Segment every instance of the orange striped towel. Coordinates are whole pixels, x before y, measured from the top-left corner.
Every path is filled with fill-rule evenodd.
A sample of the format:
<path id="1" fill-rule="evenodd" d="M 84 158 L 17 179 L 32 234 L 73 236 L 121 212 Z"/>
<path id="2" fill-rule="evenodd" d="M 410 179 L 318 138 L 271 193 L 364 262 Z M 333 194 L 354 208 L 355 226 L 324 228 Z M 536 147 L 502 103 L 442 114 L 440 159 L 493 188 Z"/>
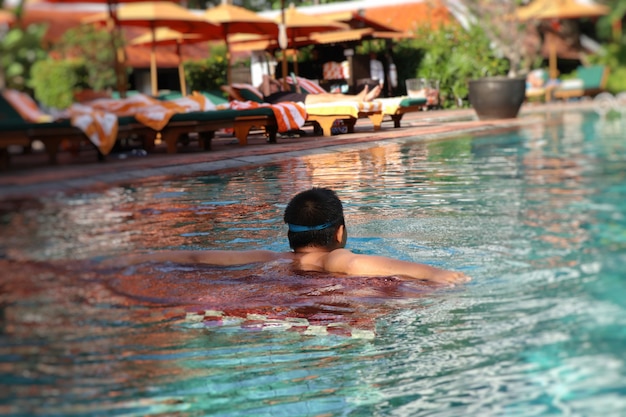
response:
<path id="1" fill-rule="evenodd" d="M 115 115 L 100 111 L 95 111 L 89 107 L 78 104 L 74 104 L 71 109 L 59 115 L 56 120 L 65 119 L 69 119 L 72 125 L 81 130 L 88 138 L 105 155 L 109 153 L 115 142 L 118 131 L 118 121 Z M 2 95 L 6 100 L 20 115 L 26 121 L 32 123 L 37 123 L 52 122 L 56 118 L 41 111 L 35 101 L 28 95 L 22 92 L 15 90 L 7 89 L 2 91 Z"/>
<path id="2" fill-rule="evenodd" d="M 270 107 L 273 112 L 277 122 L 279 132 L 285 132 L 291 130 L 300 129 L 306 121 L 306 110 L 301 104 L 293 102 L 283 102 L 275 104 L 264 103 L 260 103 L 249 101 L 242 102 L 240 101 L 230 101 L 230 107 L 235 110 L 239 110 L 252 109 L 262 107 Z"/>
<path id="3" fill-rule="evenodd" d="M 73 125 L 81 129 L 100 150 L 105 155 L 109 153 L 115 143 L 118 130 L 118 117 L 132 116 L 139 122 L 157 131 L 161 131 L 175 114 L 196 111 L 208 111 L 215 110 L 215 105 L 201 94 L 195 93 L 188 96 L 166 101 L 160 101 L 146 95 L 140 94 L 123 99 L 115 99 L 105 98 L 97 99 L 85 104 L 73 104 L 66 112 L 66 117 L 70 118 Z"/>
<path id="4" fill-rule="evenodd" d="M 71 121 L 72 125 L 82 130 L 89 140 L 96 146 L 103 155 L 107 155 L 111 150 L 115 144 L 119 128 L 117 116 L 110 113 L 95 110 L 89 106 L 78 104 L 73 104 L 67 112 Z"/>

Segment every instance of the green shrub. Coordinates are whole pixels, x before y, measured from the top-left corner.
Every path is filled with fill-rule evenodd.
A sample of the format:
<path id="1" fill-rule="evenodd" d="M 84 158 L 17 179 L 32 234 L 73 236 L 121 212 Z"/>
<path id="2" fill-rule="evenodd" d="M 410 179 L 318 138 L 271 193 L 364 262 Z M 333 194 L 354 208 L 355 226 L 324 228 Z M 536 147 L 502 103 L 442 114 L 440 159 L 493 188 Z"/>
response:
<path id="1" fill-rule="evenodd" d="M 468 94 L 468 81 L 477 78 L 507 74 L 509 65 L 506 59 L 494 56 L 488 39 L 483 31 L 476 27 L 466 31 L 457 26 L 446 26 L 438 29 L 426 28 L 421 28 L 416 31 L 415 39 L 408 41 L 410 47 L 422 50 L 423 56 L 418 65 L 413 77 L 436 79 L 440 81 L 440 91 L 443 108 L 454 107 L 465 100 Z"/>
<path id="2" fill-rule="evenodd" d="M 0 76 L 4 76 L 4 82 L 6 87 L 32 93 L 29 89 L 29 80 L 32 67 L 34 63 L 47 57 L 45 50 L 41 47 L 42 43 L 42 38 L 46 30 L 46 25 L 29 25 L 26 29 L 14 28 L 8 31 L 4 36 L 0 36 Z"/>
<path id="3" fill-rule="evenodd" d="M 63 59 L 82 59 L 87 75 L 85 79 L 86 86 L 92 90 L 99 91 L 110 89 L 117 89 L 117 77 L 115 73 L 115 51 L 111 42 L 111 33 L 103 29 L 99 29 L 93 25 L 81 25 L 65 32 L 60 40 L 56 43 L 52 49 L 53 53 Z M 120 48 L 124 46 L 121 41 L 116 41 L 116 47 Z"/>
<path id="4" fill-rule="evenodd" d="M 606 90 L 614 94 L 619 92 L 626 91 L 626 44 L 619 42 L 614 42 L 605 45 L 603 52 L 595 55 L 589 56 L 588 60 L 592 64 L 598 64 L 607 66 L 609 69 L 609 76 L 607 81 Z"/>
<path id="5" fill-rule="evenodd" d="M 222 86 L 227 84 L 227 61 L 224 53 L 216 53 L 216 50 L 212 50 L 210 58 L 201 60 L 185 61 L 184 66 L 188 91 L 214 91 L 219 90 Z"/>
<path id="6" fill-rule="evenodd" d="M 83 60 L 53 60 L 49 59 L 36 62 L 33 67 L 31 73 L 31 85 L 34 91 L 35 98 L 42 104 L 46 106 L 58 109 L 64 109 L 70 106 L 74 101 L 74 93 L 80 89 L 88 87 L 85 82 L 87 76 L 87 72 Z"/>

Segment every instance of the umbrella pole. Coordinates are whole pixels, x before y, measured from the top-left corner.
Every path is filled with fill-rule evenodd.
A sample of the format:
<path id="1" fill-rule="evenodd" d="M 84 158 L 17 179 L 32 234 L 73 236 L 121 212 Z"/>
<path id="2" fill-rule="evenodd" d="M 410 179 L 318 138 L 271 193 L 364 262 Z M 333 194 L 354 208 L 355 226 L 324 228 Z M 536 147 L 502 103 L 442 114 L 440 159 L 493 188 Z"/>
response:
<path id="1" fill-rule="evenodd" d="M 155 30 L 154 26 L 151 26 L 152 37 L 151 56 L 151 66 L 150 70 L 151 78 L 151 82 L 152 96 L 155 97 L 158 95 L 157 72 L 156 63 L 156 39 Z"/>
<path id="2" fill-rule="evenodd" d="M 178 42 L 176 44 L 177 54 L 179 58 L 179 65 L 178 67 L 180 84 L 181 92 L 183 96 L 186 96 L 187 94 L 186 82 L 182 56 L 181 49 L 181 44 L 182 43 Z"/>
<path id="3" fill-rule="evenodd" d="M 287 73 L 288 69 L 286 51 L 287 47 L 282 50 L 282 67 L 283 87 L 286 91 L 288 87 L 287 82 Z M 285 1 L 281 0 L 281 23 L 284 28 L 285 26 Z M 286 27 L 285 30 L 286 32 Z"/>
<path id="4" fill-rule="evenodd" d="M 228 39 L 228 23 L 224 22 L 222 26 L 224 41 L 225 39 L 226 49 L 227 72 L 227 84 L 230 85 L 232 84 L 231 55 L 230 47 Z"/>
<path id="5" fill-rule="evenodd" d="M 549 70 L 550 78 L 553 79 L 557 79 L 559 74 L 558 75 L 557 62 L 557 53 L 556 46 L 553 40 L 550 42 L 549 49 Z"/>
<path id="6" fill-rule="evenodd" d="M 297 48 L 294 48 L 293 51 L 293 65 L 294 73 L 297 77 L 298 73 L 298 52 Z M 295 38 L 293 44 L 295 45 Z M 295 84 L 295 80 L 293 80 L 294 82 Z"/>
<path id="7" fill-rule="evenodd" d="M 126 98 L 126 86 L 124 74 L 124 53 L 123 49 L 120 51 L 117 46 L 117 40 L 120 34 L 119 31 L 116 13 L 114 5 L 111 0 L 107 1 L 109 16 L 113 26 L 110 29 L 110 37 L 111 45 L 114 57 L 114 72 L 115 72 L 117 88 L 121 98 Z"/>

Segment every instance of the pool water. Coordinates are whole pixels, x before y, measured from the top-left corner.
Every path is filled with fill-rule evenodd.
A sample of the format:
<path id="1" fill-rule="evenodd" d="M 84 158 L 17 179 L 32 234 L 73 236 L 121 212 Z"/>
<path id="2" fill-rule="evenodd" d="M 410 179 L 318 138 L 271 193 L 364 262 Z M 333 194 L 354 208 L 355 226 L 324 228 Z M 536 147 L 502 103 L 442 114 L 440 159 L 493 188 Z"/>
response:
<path id="1" fill-rule="evenodd" d="M 0 269 L 0 414 L 14 416 L 546 416 L 626 416 L 626 164 L 626 115 L 567 112 L 533 116 L 525 127 L 492 135 L 458 137 L 446 140 L 404 139 L 304 157 L 238 172 L 153 181 L 114 187 L 102 192 L 60 195 L 0 203 Z M 359 253 L 381 254 L 462 271 L 474 277 L 470 284 L 448 288 L 389 277 L 335 277 L 317 273 L 297 273 L 283 263 L 227 268 L 169 263 L 103 267 L 100 260 L 122 254 L 162 248 L 288 250 L 281 214 L 290 196 L 313 185 L 334 188 L 345 203 L 350 248 Z"/>

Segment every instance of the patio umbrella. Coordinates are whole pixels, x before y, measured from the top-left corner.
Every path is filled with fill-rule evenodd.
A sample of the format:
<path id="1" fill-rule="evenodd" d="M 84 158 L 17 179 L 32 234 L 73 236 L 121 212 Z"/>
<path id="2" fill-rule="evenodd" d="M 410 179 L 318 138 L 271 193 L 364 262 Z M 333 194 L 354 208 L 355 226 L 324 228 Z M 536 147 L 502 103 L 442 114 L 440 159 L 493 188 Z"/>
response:
<path id="1" fill-rule="evenodd" d="M 229 4 L 222 4 L 206 10 L 204 17 L 211 22 L 220 25 L 222 30 L 222 37 L 226 44 L 227 50 L 227 60 L 228 64 L 227 71 L 227 80 L 230 85 L 231 82 L 231 53 L 229 39 L 229 35 L 236 34 L 250 34 L 269 35 L 276 37 L 278 33 L 278 25 L 272 20 L 261 16 L 247 9 Z"/>
<path id="2" fill-rule="evenodd" d="M 61 3 L 65 4 L 80 3 L 86 3 L 107 4 L 107 9 L 108 19 L 103 23 L 110 24 L 111 44 L 114 54 L 115 62 L 114 60 L 115 71 L 117 79 L 118 90 L 123 98 L 126 92 L 126 85 L 124 81 L 125 77 L 124 72 L 124 64 L 125 58 L 123 48 L 117 48 L 116 41 L 121 36 L 118 23 L 117 23 L 116 10 L 119 4 L 142 2 L 146 0 L 45 0 L 49 3 Z"/>
<path id="3" fill-rule="evenodd" d="M 597 17 L 607 15 L 610 11 L 610 7 L 585 0 L 534 0 L 532 3 L 518 8 L 516 13 L 518 18 L 523 21 L 532 20 L 574 19 L 589 17 Z M 549 59 L 550 77 L 555 78 L 558 76 L 557 71 L 556 58 L 556 45 L 552 41 L 549 46 Z"/>
<path id="4" fill-rule="evenodd" d="M 0 24 L 11 24 L 15 21 L 15 17 L 13 13 L 6 10 L 4 10 L 0 9 Z"/>
<path id="5" fill-rule="evenodd" d="M 166 27 L 186 34 L 193 33 L 199 33 L 207 37 L 218 38 L 221 34 L 221 28 L 209 22 L 202 16 L 194 13 L 183 7 L 171 2 L 162 1 L 121 4 L 116 11 L 116 21 L 123 26 L 133 26 L 149 28 L 152 36 L 151 67 L 151 84 L 153 97 L 158 94 L 156 62 L 156 32 L 157 27 Z M 100 22 L 106 20 L 107 16 L 100 14 L 85 19 L 86 23 Z"/>
<path id="6" fill-rule="evenodd" d="M 295 43 L 296 38 L 305 36 L 307 37 L 316 32 L 340 30 L 345 30 L 351 27 L 346 24 L 330 20 L 320 17 L 298 12 L 292 3 L 286 11 L 284 7 L 284 0 L 281 0 L 281 13 L 277 20 L 279 24 L 279 45 L 283 51 L 282 58 L 282 70 L 283 78 L 286 79 L 287 75 L 287 60 L 285 51 L 291 43 Z M 294 55 L 294 71 L 297 75 L 297 55 Z"/>
<path id="7" fill-rule="evenodd" d="M 156 46 L 175 45 L 179 64 L 178 63 L 179 81 L 180 79 L 181 92 L 183 96 L 187 94 L 186 87 L 185 72 L 184 72 L 181 48 L 182 44 L 187 44 L 203 42 L 214 38 L 208 37 L 203 34 L 186 34 L 164 27 L 160 27 L 155 30 L 153 39 L 152 33 L 147 33 L 138 37 L 133 39 L 130 43 L 131 45 L 140 46 Z"/>

